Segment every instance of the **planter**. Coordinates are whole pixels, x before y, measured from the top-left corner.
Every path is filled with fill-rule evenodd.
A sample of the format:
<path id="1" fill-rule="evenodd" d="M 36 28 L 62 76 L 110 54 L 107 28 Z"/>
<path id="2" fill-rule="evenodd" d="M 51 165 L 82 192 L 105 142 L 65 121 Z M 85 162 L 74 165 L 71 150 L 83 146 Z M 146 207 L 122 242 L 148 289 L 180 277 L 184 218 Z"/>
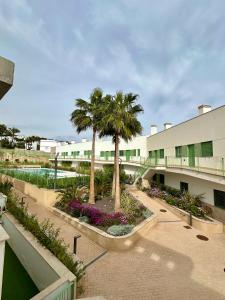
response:
<path id="1" fill-rule="evenodd" d="M 35 296 L 31 298 L 32 300 L 55 299 L 59 299 L 71 300 L 76 292 L 76 276 L 68 270 L 65 265 L 60 262 L 52 253 L 41 245 L 31 233 L 24 229 L 24 228 L 10 213 L 4 213 L 2 217 L 3 227 L 9 235 L 10 239 L 8 241 L 10 246 L 38 288 L 40 292 Z M 63 298 L 60 298 L 64 295 L 67 295 Z"/>
<path id="2" fill-rule="evenodd" d="M 219 233 L 223 233 L 224 231 L 224 227 L 223 223 L 212 218 L 207 216 L 207 218 L 208 220 L 198 218 L 192 215 L 192 226 L 197 229 L 206 233 L 206 234 Z M 177 216 L 184 221 L 189 224 L 190 218 L 190 214 L 187 212 L 174 206 L 170 205 L 163 200 L 158 198 L 154 198 L 158 201 L 166 208 Z"/>
<path id="3" fill-rule="evenodd" d="M 73 226 L 87 237 L 89 238 L 104 248 L 109 250 L 116 251 L 120 251 L 127 250 L 133 247 L 136 242 L 142 237 L 145 237 L 146 233 L 157 223 L 157 215 L 153 211 L 153 215 L 136 226 L 132 231 L 132 232 L 126 235 L 117 237 L 110 235 L 103 231 L 89 224 L 81 222 L 76 218 L 74 218 L 58 209 L 53 207 L 54 208 L 50 208 L 51 212 L 64 220 Z"/>

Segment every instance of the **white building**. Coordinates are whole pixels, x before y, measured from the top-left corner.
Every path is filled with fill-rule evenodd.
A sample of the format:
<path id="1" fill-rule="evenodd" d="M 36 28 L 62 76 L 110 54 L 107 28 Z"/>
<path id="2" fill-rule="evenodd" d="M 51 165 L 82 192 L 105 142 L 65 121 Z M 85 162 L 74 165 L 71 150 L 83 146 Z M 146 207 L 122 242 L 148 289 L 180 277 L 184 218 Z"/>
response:
<path id="1" fill-rule="evenodd" d="M 214 216 L 220 219 L 225 219 L 225 112 L 225 105 L 213 110 L 207 105 L 201 105 L 198 109 L 198 116 L 177 125 L 173 126 L 169 123 L 165 123 L 163 131 L 157 133 L 157 125 L 151 125 L 151 134 L 148 136 L 138 136 L 128 143 L 120 141 L 120 158 L 126 172 L 132 174 L 136 173 L 143 174 L 144 179 L 155 180 L 175 188 L 188 190 L 191 194 L 203 194 L 205 203 L 213 208 Z M 77 165 L 81 161 L 90 161 L 91 153 L 91 141 L 82 140 L 84 141 L 70 145 L 56 147 L 56 151 L 60 154 L 59 161 L 72 161 L 72 165 Z M 114 144 L 110 141 L 97 140 L 96 145 L 96 167 L 100 167 L 105 164 L 113 163 L 114 151 Z"/>
<path id="2" fill-rule="evenodd" d="M 54 140 L 50 139 L 42 139 L 44 140 L 40 140 L 40 151 L 46 152 L 50 153 L 51 152 L 51 148 L 54 147 L 56 147 L 58 144 L 58 142 Z"/>

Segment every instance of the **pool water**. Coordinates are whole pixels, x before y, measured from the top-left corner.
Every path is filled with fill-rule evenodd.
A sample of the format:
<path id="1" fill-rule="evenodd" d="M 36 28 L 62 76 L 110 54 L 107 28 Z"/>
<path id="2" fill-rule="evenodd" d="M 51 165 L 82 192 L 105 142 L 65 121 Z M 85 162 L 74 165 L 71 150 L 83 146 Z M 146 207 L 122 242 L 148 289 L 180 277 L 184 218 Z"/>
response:
<path id="1" fill-rule="evenodd" d="M 5 245 L 5 255 L 3 275 L 2 296 L 1 300 L 8 300 L 12 299 L 19 300 L 24 300 L 29 299 L 39 293 L 39 291 L 34 283 L 14 253 L 7 242 Z"/>
<path id="2" fill-rule="evenodd" d="M 55 175 L 55 171 L 54 169 L 46 168 L 19 168 L 17 169 L 13 169 L 16 171 L 26 173 L 39 175 L 44 176 L 54 177 Z M 65 171 L 61 170 L 57 170 L 57 178 L 72 177 L 78 176 L 79 175 L 75 172 Z"/>

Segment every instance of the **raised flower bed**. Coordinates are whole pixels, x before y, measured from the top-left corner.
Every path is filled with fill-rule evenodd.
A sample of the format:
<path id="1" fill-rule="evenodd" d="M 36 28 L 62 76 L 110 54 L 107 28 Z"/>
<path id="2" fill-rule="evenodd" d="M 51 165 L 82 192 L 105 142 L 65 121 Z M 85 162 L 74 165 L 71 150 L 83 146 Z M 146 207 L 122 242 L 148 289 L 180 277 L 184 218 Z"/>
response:
<path id="1" fill-rule="evenodd" d="M 126 193 L 121 196 L 121 212 L 111 212 L 109 213 L 96 208 L 92 205 L 76 200 L 68 201 L 66 205 L 64 201 L 60 201 L 51 209 L 53 213 L 63 218 L 87 236 L 100 245 L 107 249 L 116 250 L 125 250 L 133 247 L 134 243 L 150 229 L 156 222 L 156 215 L 145 207 L 137 200 Z"/>
<path id="2" fill-rule="evenodd" d="M 201 201 L 203 197 L 202 195 L 194 196 L 191 195 L 187 192 L 182 192 L 179 190 L 166 186 L 158 186 L 154 185 L 149 189 L 145 189 L 145 192 L 152 198 L 156 198 L 160 201 L 163 206 L 171 211 L 185 222 L 190 223 L 190 219 L 191 217 L 192 226 L 208 234 L 213 233 L 223 233 L 223 223 L 214 219 L 210 215 L 211 213 L 210 208 Z"/>

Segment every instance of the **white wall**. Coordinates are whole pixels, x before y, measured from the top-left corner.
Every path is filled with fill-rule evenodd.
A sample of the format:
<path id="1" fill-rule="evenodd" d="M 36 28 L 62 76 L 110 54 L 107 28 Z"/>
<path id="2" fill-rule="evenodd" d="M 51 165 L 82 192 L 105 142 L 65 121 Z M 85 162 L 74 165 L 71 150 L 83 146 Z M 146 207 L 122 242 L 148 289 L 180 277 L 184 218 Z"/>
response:
<path id="1" fill-rule="evenodd" d="M 40 143 L 40 151 L 49 152 L 51 152 L 51 147 L 56 147 L 58 144 L 58 142 L 54 140 L 41 140 Z"/>
<path id="2" fill-rule="evenodd" d="M 119 145 L 119 149 L 121 150 L 125 150 L 140 149 L 140 156 L 143 157 L 147 157 L 147 136 L 137 136 L 137 137 L 127 143 L 125 141 L 121 140 Z M 69 157 L 70 156 L 72 151 L 80 151 L 80 155 L 83 156 L 85 150 L 91 150 L 92 148 L 92 144 L 91 140 L 86 142 L 82 142 L 64 146 L 57 146 L 56 151 L 60 153 L 64 152 L 68 152 Z M 107 140 L 107 141 L 97 139 L 96 144 L 96 156 L 100 156 L 100 152 L 103 151 L 114 151 L 115 147 L 111 140 Z"/>
<path id="3" fill-rule="evenodd" d="M 214 189 L 225 191 L 225 185 L 220 184 L 200 179 L 192 177 L 187 175 L 171 173 L 167 173 L 162 171 L 157 172 L 165 175 L 165 185 L 167 185 L 173 187 L 177 189 L 180 189 L 180 181 L 188 183 L 189 187 L 189 192 L 194 195 L 204 194 L 204 198 L 203 201 L 211 205 L 214 205 Z"/>
<path id="4" fill-rule="evenodd" d="M 162 131 L 152 136 L 148 137 L 147 141 L 147 145 L 148 151 L 153 150 L 164 149 L 165 156 L 175 156 L 175 146 L 178 146 L 192 144 L 208 141 L 213 141 L 214 156 L 218 156 L 225 155 L 225 106 L 223 106 L 201 115 L 165 130 Z"/>
<path id="5" fill-rule="evenodd" d="M 0 300 L 1 298 L 2 288 L 3 272 L 4 263 L 5 249 L 5 242 L 9 237 L 8 235 L 1 225 L 0 226 Z"/>

